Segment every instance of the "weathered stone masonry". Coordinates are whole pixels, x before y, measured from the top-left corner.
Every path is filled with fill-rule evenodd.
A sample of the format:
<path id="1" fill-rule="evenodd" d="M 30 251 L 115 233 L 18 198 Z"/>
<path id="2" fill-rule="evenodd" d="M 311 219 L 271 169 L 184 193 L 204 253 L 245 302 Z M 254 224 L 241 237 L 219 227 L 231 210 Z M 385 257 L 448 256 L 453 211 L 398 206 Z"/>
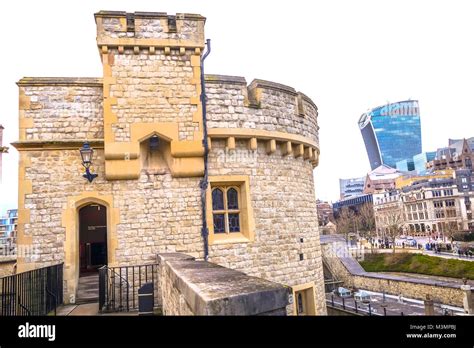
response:
<path id="1" fill-rule="evenodd" d="M 103 78 L 24 78 L 18 82 L 20 93 L 20 140 L 14 144 L 20 152 L 19 186 L 19 244 L 33 247 L 36 252 L 18 260 L 18 271 L 65 261 L 66 299 L 75 292 L 78 279 L 77 210 L 88 203 L 100 203 L 107 207 L 108 265 L 128 265 L 155 262 L 157 253 L 180 252 L 199 258 L 203 257 L 200 180 L 203 174 L 203 136 L 200 70 L 200 60 L 204 45 L 204 16 L 186 14 L 176 15 L 176 29 L 167 14 L 158 13 L 134 13 L 128 23 L 124 12 L 98 12 L 96 16 L 98 34 L 97 41 L 104 69 Z M 248 85 L 242 77 L 206 75 L 207 119 L 209 146 L 209 177 L 236 176 L 247 178 L 255 239 L 210 243 L 209 261 L 259 277 L 300 289 L 313 289 L 315 313 L 325 314 L 324 288 L 312 169 L 318 164 L 319 154 L 317 107 L 308 97 L 290 87 L 257 79 Z M 91 184 L 85 181 L 78 149 L 86 139 L 96 149 L 92 170 L 99 175 Z M 162 142 L 162 160 L 158 169 L 147 164 L 143 143 L 156 134 Z"/>

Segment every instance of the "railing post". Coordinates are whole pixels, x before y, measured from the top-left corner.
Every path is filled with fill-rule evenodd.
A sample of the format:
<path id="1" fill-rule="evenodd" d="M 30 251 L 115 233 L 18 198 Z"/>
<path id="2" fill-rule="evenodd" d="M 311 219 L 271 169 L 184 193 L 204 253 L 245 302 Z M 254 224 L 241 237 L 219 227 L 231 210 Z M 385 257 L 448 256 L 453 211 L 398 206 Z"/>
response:
<path id="1" fill-rule="evenodd" d="M 372 314 L 371 310 L 371 306 L 370 302 L 368 306 L 369 310 L 369 316 L 373 315 Z"/>
<path id="2" fill-rule="evenodd" d="M 120 266 L 119 270 L 120 274 L 119 275 L 119 307 L 120 310 L 123 309 L 122 296 L 122 269 Z"/>
<path id="3" fill-rule="evenodd" d="M 59 289 L 60 299 L 60 303 L 63 303 L 64 301 L 64 295 L 63 290 L 64 292 L 63 285 L 63 268 L 64 264 L 62 263 L 59 267 Z"/>
<path id="4" fill-rule="evenodd" d="M 386 308 L 387 307 L 383 307 L 384 312 L 384 316 L 386 316 L 387 315 Z"/>
<path id="5" fill-rule="evenodd" d="M 332 307 L 333 306 L 334 308 L 334 294 L 331 294 Z"/>
<path id="6" fill-rule="evenodd" d="M 355 305 L 355 312 L 358 313 L 358 310 L 357 301 L 354 301 Z"/>
<path id="7" fill-rule="evenodd" d="M 102 312 L 106 301 L 106 277 L 107 270 L 104 265 L 103 267 L 99 268 L 99 312 Z"/>
<path id="8" fill-rule="evenodd" d="M 346 298 L 342 297 L 342 301 L 343 309 L 345 309 L 345 299 Z"/>
<path id="9" fill-rule="evenodd" d="M 126 268 L 127 272 L 126 273 L 126 307 L 127 313 L 129 310 L 129 288 L 130 288 L 128 280 L 128 268 Z M 135 284 L 131 285 L 134 286 L 134 285 Z"/>
<path id="10" fill-rule="evenodd" d="M 114 311 L 115 307 L 115 274 L 112 270 L 110 278 L 111 280 L 109 291 L 109 295 L 111 298 L 109 302 L 110 302 L 110 305 Z"/>

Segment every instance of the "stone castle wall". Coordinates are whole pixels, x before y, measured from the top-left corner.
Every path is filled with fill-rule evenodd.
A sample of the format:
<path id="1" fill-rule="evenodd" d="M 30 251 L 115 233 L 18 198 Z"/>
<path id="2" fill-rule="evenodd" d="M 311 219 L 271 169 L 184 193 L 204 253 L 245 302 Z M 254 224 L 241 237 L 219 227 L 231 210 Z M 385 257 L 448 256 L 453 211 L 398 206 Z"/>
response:
<path id="1" fill-rule="evenodd" d="M 28 78 L 20 80 L 20 140 L 16 145 L 20 151 L 18 244 L 30 245 L 35 252 L 19 259 L 19 271 L 65 261 L 66 292 L 74 292 L 77 281 L 77 210 L 90 202 L 104 204 L 108 210 L 108 249 L 110 265 L 128 265 L 154 262 L 157 252 L 182 252 L 200 259 L 204 257 L 203 249 L 200 182 L 203 172 L 203 135 L 200 70 L 200 58 L 202 53 L 204 17 L 196 15 L 176 15 L 176 33 L 172 27 L 175 21 L 165 14 L 136 13 L 131 22 L 124 13 L 100 12 L 96 15 L 98 32 L 97 41 L 104 69 L 103 79 L 42 79 Z M 210 75 L 206 78 L 208 99 L 207 125 L 209 130 L 209 176 L 242 175 L 249 179 L 251 204 L 255 223 L 255 241 L 210 245 L 210 261 L 273 281 L 292 286 L 316 282 L 316 313 L 326 313 L 313 176 L 319 155 L 317 109 L 309 98 L 290 87 L 257 79 L 248 86 L 243 78 Z M 154 133 L 170 145 L 163 155 L 168 166 L 157 172 L 141 166 L 141 143 Z M 78 149 L 88 139 L 95 150 L 92 171 L 99 176 L 90 184 L 82 176 L 84 171 Z"/>
<path id="2" fill-rule="evenodd" d="M 257 150 L 249 151 L 245 140 L 236 141 L 235 150 L 226 150 L 224 140 L 213 140 L 209 160 L 209 175 L 248 175 L 250 182 L 250 193 L 254 214 L 256 233 L 255 241 L 250 243 L 220 244 L 210 246 L 210 260 L 227 267 L 237 269 L 252 275 L 291 286 L 314 281 L 318 289 L 317 307 L 319 314 L 325 311 L 324 298 L 324 282 L 321 264 L 321 255 L 313 178 L 312 174 L 313 168 L 309 161 L 291 156 L 283 156 L 278 146 L 275 153 L 268 155 L 264 143 L 259 142 Z M 300 254 L 305 258 L 300 261 Z"/>
<path id="3" fill-rule="evenodd" d="M 26 178 L 32 181 L 32 193 L 25 196 L 25 205 L 31 212 L 29 224 L 25 226 L 26 235 L 31 235 L 35 256 L 24 261 L 36 262 L 38 267 L 65 261 L 65 228 L 62 223 L 63 213 L 68 204 L 68 196 L 77 196 L 90 190 L 98 191 L 100 195 L 113 195 L 114 205 L 120 212 L 117 234 L 116 265 L 151 263 L 157 252 L 184 252 L 199 258 L 203 258 L 203 244 L 201 236 L 201 209 L 199 183 L 199 178 L 172 178 L 170 174 L 156 176 L 143 173 L 138 181 L 104 181 L 103 151 L 98 149 L 94 169 L 99 176 L 92 185 L 83 180 L 79 152 L 75 150 L 29 151 L 31 166 L 26 169 Z M 248 175 L 250 179 L 251 197 L 257 234 L 253 243 L 220 244 L 210 246 L 210 261 L 260 277 L 291 286 L 314 281 L 318 289 L 317 306 L 319 314 L 324 312 L 324 302 L 321 296 L 324 283 L 321 266 L 321 252 L 317 230 L 317 219 L 312 179 L 312 166 L 308 161 L 282 156 L 279 149 L 271 156 L 267 155 L 264 144 L 260 144 L 254 153 L 248 153 L 245 141 L 237 141 L 235 151 L 226 151 L 224 140 L 214 141 L 209 160 L 209 175 Z M 51 169 L 61 163 L 61 170 L 51 173 Z M 300 252 L 304 258 L 300 261 Z"/>
<path id="4" fill-rule="evenodd" d="M 109 61 L 112 67 L 112 76 L 115 80 L 110 89 L 110 98 L 116 98 L 116 104 L 112 108 L 112 112 L 117 116 L 117 121 L 113 127 L 116 142 L 130 141 L 130 125 L 134 123 L 177 122 L 179 126 L 179 140 L 194 140 L 194 133 L 199 131 L 199 122 L 193 121 L 193 114 L 197 109 L 197 105 L 190 104 L 189 99 L 197 95 L 196 86 L 188 83 L 193 77 L 193 69 L 191 65 L 191 51 L 187 50 L 184 55 L 179 54 L 179 50 L 170 50 L 170 55 L 165 55 L 162 49 L 151 55 L 145 53 L 135 54 L 128 48 L 123 54 L 119 54 L 117 50 L 110 50 Z"/>
<path id="5" fill-rule="evenodd" d="M 158 54 L 143 54 L 135 55 L 127 49 L 123 55 L 111 49 L 114 62 L 113 76 L 117 81 L 111 86 L 110 97 L 118 99 L 112 109 L 119 119 L 114 125 L 115 141 L 130 141 L 130 125 L 134 123 L 178 122 L 180 126 L 180 138 L 192 141 L 194 132 L 199 130 L 198 122 L 189 121 L 191 114 L 196 111 L 196 106 L 190 107 L 185 103 L 196 94 L 194 86 L 186 86 L 186 82 L 193 77 L 190 62 L 190 55 L 183 56 L 172 50 L 170 55 Z M 206 91 L 208 100 L 207 123 L 209 129 L 218 128 L 256 129 L 302 135 L 318 143 L 317 108 L 307 97 L 300 93 L 296 93 L 293 88 L 267 81 L 256 80 L 247 88 L 245 78 L 219 75 L 206 75 Z M 73 78 L 24 78 L 19 82 L 22 117 L 23 122 L 27 123 L 25 140 L 102 139 L 104 134 L 102 99 L 102 79 L 88 78 L 77 79 Z M 249 103 L 249 97 L 259 94 L 256 104 Z M 298 108 L 298 97 L 301 99 L 303 109 Z"/>
<path id="6" fill-rule="evenodd" d="M 119 210 L 119 223 L 116 228 L 117 246 L 115 253 L 117 265 L 150 263 L 154 261 L 157 252 L 176 251 L 183 251 L 202 258 L 202 242 L 200 234 L 201 218 L 200 192 L 198 188 L 199 178 L 172 178 L 170 174 L 154 176 L 143 173 L 137 181 L 105 181 L 104 170 L 103 150 L 97 150 L 94 172 L 99 175 L 91 185 L 82 176 L 83 171 L 78 149 L 70 150 L 29 151 L 31 165 L 26 170 L 26 178 L 32 182 L 32 193 L 25 195 L 25 207 L 30 209 L 30 223 L 25 226 L 25 234 L 32 237 L 33 246 L 36 251 L 35 256 L 25 261 L 45 265 L 64 261 L 65 243 L 65 227 L 62 222 L 64 211 L 69 206 L 68 196 L 78 196 L 89 191 L 95 191 L 104 196 L 113 195 L 113 207 Z M 61 163 L 61 170 L 50 170 Z"/>
<path id="7" fill-rule="evenodd" d="M 26 132 L 22 140 L 57 140 L 80 139 L 96 139 L 103 138 L 102 95 L 102 83 L 101 79 L 86 78 L 76 79 L 24 78 L 18 84 L 20 88 L 20 110 L 22 123 L 19 127 Z"/>

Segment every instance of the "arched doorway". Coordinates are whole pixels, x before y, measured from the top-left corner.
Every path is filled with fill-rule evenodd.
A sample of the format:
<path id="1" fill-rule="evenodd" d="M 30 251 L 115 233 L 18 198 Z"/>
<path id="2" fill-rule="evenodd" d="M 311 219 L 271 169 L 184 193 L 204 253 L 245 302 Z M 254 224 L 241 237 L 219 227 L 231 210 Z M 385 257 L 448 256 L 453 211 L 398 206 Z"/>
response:
<path id="1" fill-rule="evenodd" d="M 91 203 L 79 209 L 79 252 L 80 276 L 89 275 L 94 272 L 100 267 L 107 264 L 107 208 L 103 205 L 95 203 Z"/>

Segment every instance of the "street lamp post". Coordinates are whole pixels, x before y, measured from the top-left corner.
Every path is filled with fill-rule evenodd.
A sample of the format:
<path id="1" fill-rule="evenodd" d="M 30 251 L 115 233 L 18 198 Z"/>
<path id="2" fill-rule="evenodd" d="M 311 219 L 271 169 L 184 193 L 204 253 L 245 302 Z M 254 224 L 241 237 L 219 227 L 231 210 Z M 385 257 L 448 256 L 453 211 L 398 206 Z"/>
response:
<path id="1" fill-rule="evenodd" d="M 93 154 L 93 150 L 90 146 L 88 142 L 83 143 L 83 147 L 79 150 L 81 155 L 82 163 L 82 164 L 86 170 L 86 173 L 82 176 L 85 178 L 91 183 L 98 175 L 90 172 L 90 167 L 92 164 Z"/>

